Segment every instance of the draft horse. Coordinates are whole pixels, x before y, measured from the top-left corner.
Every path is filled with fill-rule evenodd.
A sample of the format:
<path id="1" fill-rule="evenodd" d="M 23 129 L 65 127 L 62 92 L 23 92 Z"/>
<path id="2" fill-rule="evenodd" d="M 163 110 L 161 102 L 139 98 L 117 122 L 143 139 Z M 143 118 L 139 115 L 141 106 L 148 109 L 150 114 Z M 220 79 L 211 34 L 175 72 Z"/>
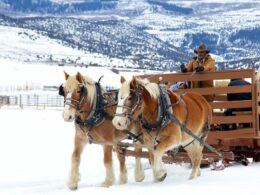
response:
<path id="1" fill-rule="evenodd" d="M 116 107 L 116 101 L 100 86 L 99 82 L 94 82 L 89 76 L 82 76 L 79 72 L 75 75 L 71 76 L 65 72 L 65 82 L 62 90 L 60 90 L 60 94 L 65 96 L 65 106 L 63 112 L 63 119 L 68 122 L 75 121 L 75 131 L 74 150 L 72 156 L 70 175 L 68 183 L 68 187 L 73 190 L 77 189 L 80 176 L 79 171 L 80 157 L 86 144 L 91 142 L 98 143 L 103 145 L 104 158 L 103 159 L 106 171 L 106 175 L 105 180 L 102 184 L 102 186 L 107 187 L 111 186 L 114 182 L 115 179 L 113 170 L 112 157 L 113 144 L 127 137 L 126 133 L 116 131 L 112 124 L 112 119 L 115 113 Z M 119 184 L 127 183 L 127 172 L 125 164 L 125 156 L 121 155 L 118 149 L 116 149 L 120 167 Z M 144 179 L 144 171 L 142 167 L 140 158 L 136 158 L 135 179 L 139 182 Z M 135 150 L 140 152 L 140 148 Z"/>
<path id="2" fill-rule="evenodd" d="M 133 123 L 137 121 L 142 129 L 144 142 L 145 146 L 148 148 L 155 181 L 162 181 L 166 178 L 167 174 L 166 170 L 162 161 L 163 154 L 169 150 L 183 147 L 187 152 L 192 164 L 192 170 L 189 179 L 192 179 L 200 175 L 200 166 L 202 155 L 203 146 L 197 141 L 189 135 L 182 131 L 181 126 L 176 124 L 172 119 L 173 117 L 192 131 L 192 133 L 204 140 L 206 139 L 208 131 L 207 125 L 212 121 L 212 109 L 204 97 L 196 93 L 186 93 L 181 96 L 165 88 L 158 84 L 149 82 L 147 79 L 138 79 L 134 77 L 131 81 L 126 81 L 122 76 L 121 78 L 122 87 L 119 89 L 118 98 L 118 103 L 115 117 L 113 119 L 113 125 L 119 130 L 127 129 Z"/>

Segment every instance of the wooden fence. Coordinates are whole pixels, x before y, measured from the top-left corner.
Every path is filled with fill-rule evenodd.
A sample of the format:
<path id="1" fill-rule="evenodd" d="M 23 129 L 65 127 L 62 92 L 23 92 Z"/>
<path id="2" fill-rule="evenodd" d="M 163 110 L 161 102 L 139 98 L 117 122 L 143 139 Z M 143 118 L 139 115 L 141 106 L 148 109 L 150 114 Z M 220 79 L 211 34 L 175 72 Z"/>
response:
<path id="1" fill-rule="evenodd" d="M 22 94 L 18 95 L 5 96 L 2 98 L 3 96 L 0 96 L 0 105 L 17 106 L 21 107 L 19 108 L 29 107 L 42 108 L 44 109 L 48 107 L 63 107 L 64 105 L 64 98 L 58 95 L 47 95 L 29 94 Z"/>

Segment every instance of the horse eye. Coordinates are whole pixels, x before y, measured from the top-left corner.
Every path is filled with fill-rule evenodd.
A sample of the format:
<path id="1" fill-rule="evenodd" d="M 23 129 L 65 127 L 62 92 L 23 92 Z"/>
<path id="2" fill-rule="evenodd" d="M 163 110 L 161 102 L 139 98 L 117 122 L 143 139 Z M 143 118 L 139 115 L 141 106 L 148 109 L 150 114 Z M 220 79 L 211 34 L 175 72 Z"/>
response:
<path id="1" fill-rule="evenodd" d="M 80 93 L 82 91 L 78 90 L 77 93 Z"/>

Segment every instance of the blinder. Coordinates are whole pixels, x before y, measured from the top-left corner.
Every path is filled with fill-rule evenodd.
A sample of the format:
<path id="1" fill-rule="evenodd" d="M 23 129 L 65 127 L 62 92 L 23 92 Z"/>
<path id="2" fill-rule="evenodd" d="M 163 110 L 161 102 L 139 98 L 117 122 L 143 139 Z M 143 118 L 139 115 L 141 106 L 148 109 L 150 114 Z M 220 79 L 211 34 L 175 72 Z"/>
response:
<path id="1" fill-rule="evenodd" d="M 64 97 L 65 96 L 64 89 L 64 84 L 61 84 L 59 88 L 59 92 L 58 93 L 59 95 Z"/>
<path id="2" fill-rule="evenodd" d="M 78 100 L 77 100 L 73 98 L 66 98 L 65 95 L 64 88 L 62 84 L 60 87 L 61 95 L 63 92 L 63 95 L 65 99 L 64 98 L 64 103 L 65 105 L 69 105 L 76 108 L 77 112 L 78 111 L 80 110 L 80 106 L 86 95 L 87 91 L 84 85 L 82 86 L 80 86 L 80 90 L 79 91 L 80 95 L 80 99 Z M 76 105 L 72 104 L 73 101 L 74 103 L 75 101 Z"/>
<path id="3" fill-rule="evenodd" d="M 133 118 L 133 114 L 136 109 L 140 106 L 142 97 L 141 98 L 142 94 L 140 90 L 140 87 L 138 86 L 136 90 L 130 89 L 131 101 L 130 106 L 126 106 L 124 105 L 121 107 L 126 108 L 129 110 L 129 113 L 119 113 L 114 116 L 128 117 L 128 119 L 133 120 L 134 120 Z M 136 99 L 137 101 L 136 105 L 135 106 Z M 118 106 L 119 108 L 119 105 Z"/>

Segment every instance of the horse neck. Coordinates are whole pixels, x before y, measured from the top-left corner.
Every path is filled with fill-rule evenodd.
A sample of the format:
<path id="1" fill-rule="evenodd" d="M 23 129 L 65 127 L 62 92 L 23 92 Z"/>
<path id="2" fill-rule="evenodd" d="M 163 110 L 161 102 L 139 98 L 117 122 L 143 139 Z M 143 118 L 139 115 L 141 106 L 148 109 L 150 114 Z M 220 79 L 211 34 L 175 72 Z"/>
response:
<path id="1" fill-rule="evenodd" d="M 156 123 L 158 116 L 159 109 L 158 108 L 158 99 L 154 99 L 150 97 L 145 98 L 144 96 L 142 106 L 142 116 L 148 123 L 152 124 Z"/>
<path id="2" fill-rule="evenodd" d="M 85 100 L 82 102 L 80 111 L 84 111 L 83 112 L 79 114 L 79 115 L 81 119 L 82 120 L 86 120 L 88 118 L 95 108 L 96 104 L 96 97 L 95 97 L 93 102 L 92 103 L 88 100 Z M 84 97 L 87 98 L 87 96 Z"/>
<path id="3" fill-rule="evenodd" d="M 108 104 L 105 108 L 105 110 L 104 108 L 105 112 L 109 114 L 109 115 L 114 117 L 116 112 L 117 105 L 115 101 L 114 101 L 112 97 L 106 96 L 105 97 L 105 101 L 109 103 Z"/>

